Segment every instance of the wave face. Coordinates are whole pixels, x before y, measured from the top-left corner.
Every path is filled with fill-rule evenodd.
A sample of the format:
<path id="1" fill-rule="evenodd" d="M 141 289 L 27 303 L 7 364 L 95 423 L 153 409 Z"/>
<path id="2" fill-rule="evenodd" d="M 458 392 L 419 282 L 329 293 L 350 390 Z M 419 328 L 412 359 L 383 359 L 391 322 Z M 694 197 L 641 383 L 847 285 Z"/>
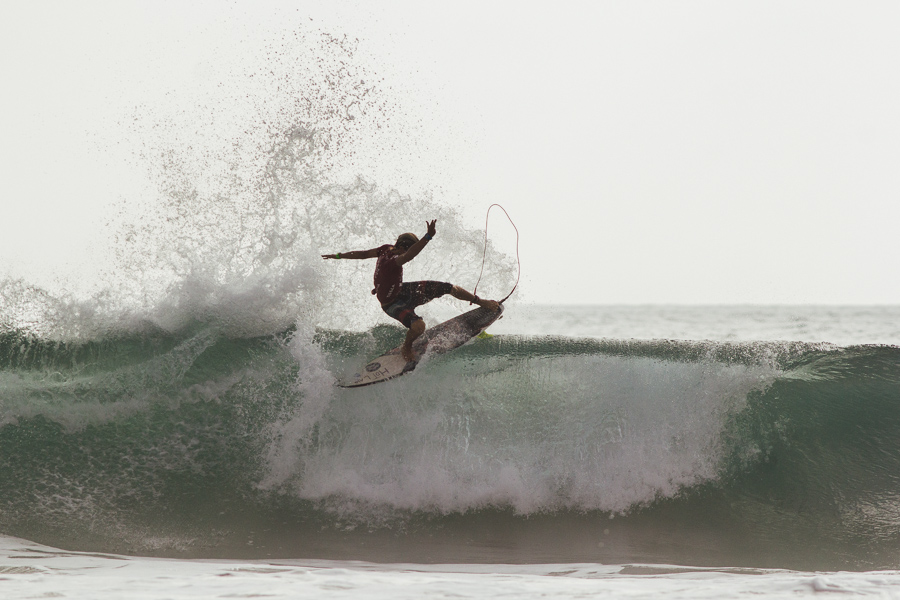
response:
<path id="1" fill-rule="evenodd" d="M 900 348 L 772 342 L 743 343 L 591 340 L 557 337 L 499 335 L 425 361 L 414 374 L 383 385 L 346 391 L 333 382 L 381 349 L 400 342 L 404 331 L 388 325 L 357 333 L 293 328 L 275 335 L 236 338 L 201 323 L 173 334 L 157 329 L 88 341 L 60 342 L 8 330 L 0 342 L 0 532 L 69 548 L 181 556 L 274 556 L 453 561 L 642 561 L 816 568 L 897 568 L 900 454 Z"/>

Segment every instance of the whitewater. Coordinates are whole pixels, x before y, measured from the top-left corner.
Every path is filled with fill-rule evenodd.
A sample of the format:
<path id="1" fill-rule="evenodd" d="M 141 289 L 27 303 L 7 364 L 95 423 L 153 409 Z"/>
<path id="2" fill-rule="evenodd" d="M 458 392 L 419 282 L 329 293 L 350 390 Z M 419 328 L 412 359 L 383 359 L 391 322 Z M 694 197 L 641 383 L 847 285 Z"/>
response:
<path id="1" fill-rule="evenodd" d="M 10 271 L 0 279 L 0 589 L 4 597 L 120 598 L 124 592 L 174 598 L 244 596 L 397 597 L 579 597 L 602 593 L 634 597 L 785 597 L 821 592 L 900 596 L 900 433 L 900 307 L 636 307 L 529 305 L 526 288 L 512 297 L 492 334 L 443 356 L 426 356 L 412 375 L 366 389 L 344 390 L 334 384 L 404 338 L 404 331 L 384 315 L 369 293 L 373 266 L 362 261 L 321 261 L 321 253 L 376 247 L 437 218 L 438 234 L 406 279 L 440 278 L 471 288 L 485 259 L 481 296 L 503 297 L 517 276 L 511 245 L 485 238 L 476 218 L 429 193 L 415 194 L 353 173 L 374 127 L 391 112 L 345 40 L 324 36 L 311 43 L 318 60 L 298 63 L 288 47 L 266 58 L 266 76 L 242 81 L 238 93 L 163 114 L 137 111 L 131 133 L 138 140 L 150 199 L 110 213 L 98 265 L 77 274 Z M 469 307 L 441 299 L 422 310 L 434 324 Z"/>

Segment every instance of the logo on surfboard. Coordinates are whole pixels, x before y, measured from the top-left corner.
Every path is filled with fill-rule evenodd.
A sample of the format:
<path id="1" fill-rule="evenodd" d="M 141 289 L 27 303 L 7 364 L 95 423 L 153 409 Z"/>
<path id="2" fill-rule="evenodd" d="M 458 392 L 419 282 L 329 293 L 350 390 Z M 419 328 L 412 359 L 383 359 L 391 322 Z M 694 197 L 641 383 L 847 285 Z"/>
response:
<path id="1" fill-rule="evenodd" d="M 365 368 L 367 372 L 373 372 L 378 370 L 382 367 L 380 363 L 376 361 L 376 362 L 369 363 Z"/>

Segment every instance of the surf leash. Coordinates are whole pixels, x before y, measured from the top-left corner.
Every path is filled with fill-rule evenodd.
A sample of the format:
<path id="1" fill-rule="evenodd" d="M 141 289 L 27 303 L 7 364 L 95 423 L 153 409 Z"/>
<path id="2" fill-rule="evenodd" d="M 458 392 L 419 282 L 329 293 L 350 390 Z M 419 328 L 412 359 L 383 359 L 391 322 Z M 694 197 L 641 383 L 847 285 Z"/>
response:
<path id="1" fill-rule="evenodd" d="M 521 273 L 521 264 L 519 254 L 519 233 L 517 228 L 505 209 L 500 205 L 495 203 L 489 206 L 486 216 L 483 259 L 480 273 L 472 294 L 477 296 L 477 288 L 482 277 L 485 265 L 488 234 L 488 224 L 490 212 L 493 207 L 498 207 L 503 211 L 516 233 L 516 256 L 518 273 L 515 284 L 510 292 L 498 303 L 503 304 L 509 298 L 518 286 Z"/>

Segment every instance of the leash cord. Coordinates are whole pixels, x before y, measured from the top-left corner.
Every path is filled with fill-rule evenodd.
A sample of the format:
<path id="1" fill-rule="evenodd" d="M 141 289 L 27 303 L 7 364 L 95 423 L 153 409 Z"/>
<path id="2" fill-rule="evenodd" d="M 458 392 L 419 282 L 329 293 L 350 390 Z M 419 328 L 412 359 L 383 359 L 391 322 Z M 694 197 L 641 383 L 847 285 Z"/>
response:
<path id="1" fill-rule="evenodd" d="M 498 302 L 501 304 L 509 298 L 518 286 L 521 273 L 521 263 L 519 253 L 519 233 L 517 228 L 505 209 L 500 205 L 495 203 L 489 206 L 486 216 L 485 232 L 484 237 L 484 250 L 481 271 L 472 294 L 476 296 L 477 288 L 483 275 L 486 259 L 488 224 L 490 212 L 493 207 L 498 207 L 503 211 L 516 233 L 516 242 L 517 278 L 515 284 L 509 294 Z"/>

